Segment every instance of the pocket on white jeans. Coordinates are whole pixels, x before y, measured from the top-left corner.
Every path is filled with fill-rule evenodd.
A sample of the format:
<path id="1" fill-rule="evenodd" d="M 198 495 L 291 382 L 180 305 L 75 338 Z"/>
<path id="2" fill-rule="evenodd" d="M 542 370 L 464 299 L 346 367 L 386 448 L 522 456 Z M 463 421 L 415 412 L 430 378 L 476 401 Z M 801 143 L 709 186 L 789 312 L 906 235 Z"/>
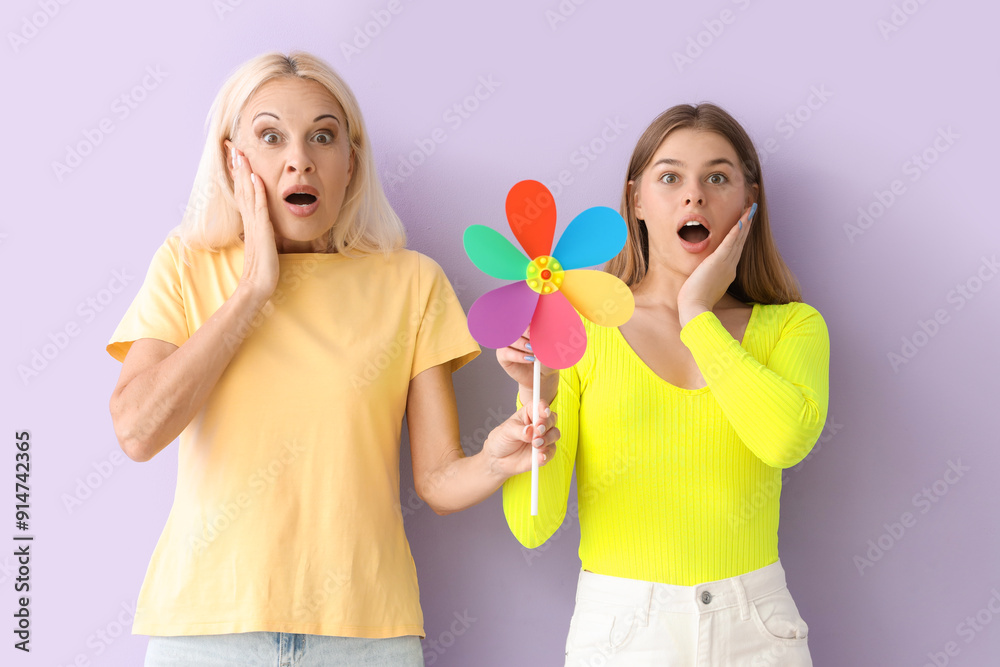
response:
<path id="1" fill-rule="evenodd" d="M 806 644 L 808 636 L 808 625 L 800 615 L 788 589 L 785 587 L 775 592 L 749 602 L 751 616 L 755 625 L 760 633 L 766 638 L 772 641 L 788 645 Z"/>
<path id="2" fill-rule="evenodd" d="M 566 645 L 566 654 L 577 651 L 596 651 L 605 655 L 609 655 L 622 648 L 630 641 L 634 633 L 636 618 L 635 610 L 618 608 L 596 609 L 589 605 L 585 606 L 578 603 L 577 609 L 572 617 Z"/>

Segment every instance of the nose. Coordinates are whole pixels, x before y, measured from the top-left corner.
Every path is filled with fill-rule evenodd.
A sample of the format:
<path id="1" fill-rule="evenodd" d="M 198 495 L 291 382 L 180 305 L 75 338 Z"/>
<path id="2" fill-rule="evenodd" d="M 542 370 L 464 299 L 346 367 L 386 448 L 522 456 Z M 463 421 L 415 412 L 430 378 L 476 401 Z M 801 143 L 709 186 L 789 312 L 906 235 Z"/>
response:
<path id="1" fill-rule="evenodd" d="M 699 205 L 704 205 L 704 195 L 700 188 L 692 185 L 692 189 L 686 194 L 685 201 L 685 205 L 691 205 L 694 201 Z"/>
<path id="2" fill-rule="evenodd" d="M 310 173 L 316 169 L 308 149 L 304 143 L 300 142 L 292 142 L 286 162 L 286 170 L 290 173 L 294 173 L 298 172 L 305 173 Z"/>

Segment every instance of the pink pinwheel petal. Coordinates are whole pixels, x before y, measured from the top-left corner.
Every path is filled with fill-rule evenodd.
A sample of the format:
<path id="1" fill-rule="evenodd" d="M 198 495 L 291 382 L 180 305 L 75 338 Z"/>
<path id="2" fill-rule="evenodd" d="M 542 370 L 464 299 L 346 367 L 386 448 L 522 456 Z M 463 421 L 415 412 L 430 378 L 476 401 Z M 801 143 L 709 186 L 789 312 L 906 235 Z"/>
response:
<path id="1" fill-rule="evenodd" d="M 580 317 L 566 298 L 561 292 L 557 291 L 540 297 L 531 321 L 530 340 L 535 356 L 542 364 L 551 368 L 564 369 L 576 364 L 583 355 L 586 348 L 586 334 Z"/>
<path id="2" fill-rule="evenodd" d="M 524 280 L 489 291 L 476 300 L 471 307 L 468 316 L 468 325 L 470 332 L 479 343 L 489 348 L 500 348 L 505 347 L 516 341 L 524 332 L 530 322 L 538 301 L 539 294 L 530 288 Z"/>

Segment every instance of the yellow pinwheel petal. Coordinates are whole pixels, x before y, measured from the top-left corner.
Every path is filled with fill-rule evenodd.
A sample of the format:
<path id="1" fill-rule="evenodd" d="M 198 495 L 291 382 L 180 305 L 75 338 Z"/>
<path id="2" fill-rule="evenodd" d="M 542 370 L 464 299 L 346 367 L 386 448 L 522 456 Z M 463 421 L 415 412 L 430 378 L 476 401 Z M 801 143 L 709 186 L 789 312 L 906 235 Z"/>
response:
<path id="1" fill-rule="evenodd" d="M 635 305 L 632 293 L 628 286 L 618 278 L 604 271 L 581 269 L 565 271 L 563 281 L 559 289 L 579 313 L 600 326 L 619 326 L 628 321 L 634 310 Z"/>

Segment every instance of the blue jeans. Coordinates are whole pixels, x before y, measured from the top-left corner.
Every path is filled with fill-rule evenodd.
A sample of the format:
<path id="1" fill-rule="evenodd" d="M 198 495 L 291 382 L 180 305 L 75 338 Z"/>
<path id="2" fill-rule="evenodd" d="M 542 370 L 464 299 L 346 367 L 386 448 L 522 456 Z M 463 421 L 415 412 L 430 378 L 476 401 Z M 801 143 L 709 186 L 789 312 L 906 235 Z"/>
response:
<path id="1" fill-rule="evenodd" d="M 381 639 L 375 639 L 258 631 L 228 634 L 180 636 L 150 636 L 144 666 L 147 667 L 361 667 L 424 667 L 423 653 L 419 637 L 413 635 Z"/>

